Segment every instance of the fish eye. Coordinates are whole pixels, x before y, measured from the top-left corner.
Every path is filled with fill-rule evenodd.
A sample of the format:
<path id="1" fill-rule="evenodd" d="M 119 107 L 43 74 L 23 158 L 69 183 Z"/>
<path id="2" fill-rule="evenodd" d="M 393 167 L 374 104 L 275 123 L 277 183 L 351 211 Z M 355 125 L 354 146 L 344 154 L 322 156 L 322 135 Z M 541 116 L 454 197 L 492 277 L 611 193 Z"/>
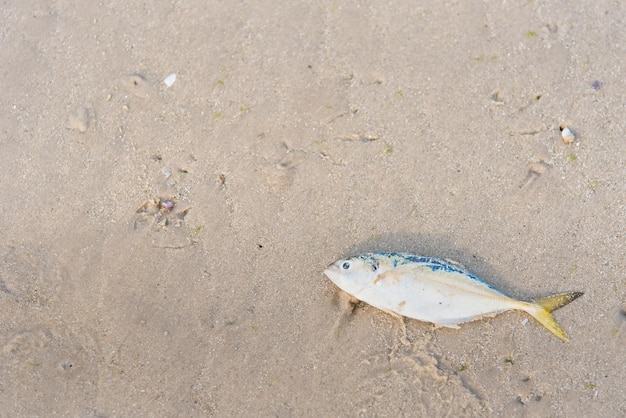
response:
<path id="1" fill-rule="evenodd" d="M 373 264 L 372 267 L 372 271 L 375 272 L 379 269 L 378 268 L 377 264 Z"/>
<path id="2" fill-rule="evenodd" d="M 350 263 L 346 261 L 347 262 L 343 262 L 342 267 L 341 265 L 342 269 L 347 270 L 350 268 Z"/>

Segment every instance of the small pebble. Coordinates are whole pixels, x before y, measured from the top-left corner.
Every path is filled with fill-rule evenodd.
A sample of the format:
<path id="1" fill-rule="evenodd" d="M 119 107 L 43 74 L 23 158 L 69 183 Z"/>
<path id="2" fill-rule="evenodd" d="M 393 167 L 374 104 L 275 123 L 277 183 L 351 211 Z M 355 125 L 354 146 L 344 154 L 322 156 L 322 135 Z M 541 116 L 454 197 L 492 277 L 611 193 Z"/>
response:
<path id="1" fill-rule="evenodd" d="M 563 141 L 566 144 L 572 144 L 575 140 L 575 136 L 571 129 L 567 127 L 563 128 L 561 133 Z"/>

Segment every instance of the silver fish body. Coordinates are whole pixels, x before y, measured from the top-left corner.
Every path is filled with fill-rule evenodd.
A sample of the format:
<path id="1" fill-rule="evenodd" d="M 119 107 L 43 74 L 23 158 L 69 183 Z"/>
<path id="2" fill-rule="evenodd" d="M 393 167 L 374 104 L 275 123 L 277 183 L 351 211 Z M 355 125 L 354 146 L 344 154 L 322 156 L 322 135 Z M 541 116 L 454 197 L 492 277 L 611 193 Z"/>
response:
<path id="1" fill-rule="evenodd" d="M 580 292 L 569 292 L 530 302 L 521 301 L 509 297 L 458 265 L 439 259 L 402 253 L 367 253 L 333 263 L 324 272 L 338 287 L 354 297 L 380 309 L 418 320 L 432 323 L 438 326 L 458 328 L 459 324 L 494 315 L 509 310 L 521 310 L 527 312 L 564 341 L 568 341 L 566 333 L 549 313 L 582 295 Z"/>

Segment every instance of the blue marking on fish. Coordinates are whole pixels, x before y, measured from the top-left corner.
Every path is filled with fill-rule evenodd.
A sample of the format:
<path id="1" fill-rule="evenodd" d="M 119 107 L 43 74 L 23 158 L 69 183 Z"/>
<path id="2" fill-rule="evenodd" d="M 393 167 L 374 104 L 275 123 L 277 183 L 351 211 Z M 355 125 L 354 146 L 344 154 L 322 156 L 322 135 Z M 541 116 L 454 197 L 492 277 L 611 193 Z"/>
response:
<path id="1" fill-rule="evenodd" d="M 462 274 L 467 276 L 473 280 L 477 281 L 500 293 L 502 293 L 493 286 L 472 273 L 468 271 L 443 260 L 438 258 L 421 256 L 406 253 L 386 252 L 380 252 L 378 253 L 367 253 L 359 255 L 358 257 L 373 264 L 377 264 L 376 260 L 376 256 L 388 258 L 390 259 L 394 268 L 403 265 L 414 263 L 428 267 L 433 271 L 441 270 L 445 272 L 451 273 L 453 272 Z"/>

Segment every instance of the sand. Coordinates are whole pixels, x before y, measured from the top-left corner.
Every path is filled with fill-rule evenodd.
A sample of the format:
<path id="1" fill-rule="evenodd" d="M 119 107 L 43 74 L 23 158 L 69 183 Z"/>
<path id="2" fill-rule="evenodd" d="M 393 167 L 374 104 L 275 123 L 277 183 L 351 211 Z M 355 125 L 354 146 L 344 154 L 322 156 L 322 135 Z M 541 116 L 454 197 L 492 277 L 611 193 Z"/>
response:
<path id="1" fill-rule="evenodd" d="M 1 13 L 0 62 L 2 81 L 0 150 L 3 242 L 0 246 L 0 407 L 1 416 L 530 416 L 620 416 L 626 414 L 626 275 L 626 165 L 625 116 L 626 8 L 617 2 L 386 2 L 108 2 L 34 1 L 5 3 Z M 364 251 L 403 251 L 456 260 L 514 298 L 530 299 L 562 291 L 583 291 L 586 295 L 554 314 L 572 339 L 566 345 L 523 313 L 507 313 L 450 330 L 407 319 L 405 342 L 399 320 L 364 304 L 353 305 L 321 272 L 334 260 Z M 576 138 L 565 144 L 559 128 L 569 128 Z M 169 88 L 162 81 L 172 73 L 177 79 Z"/>

